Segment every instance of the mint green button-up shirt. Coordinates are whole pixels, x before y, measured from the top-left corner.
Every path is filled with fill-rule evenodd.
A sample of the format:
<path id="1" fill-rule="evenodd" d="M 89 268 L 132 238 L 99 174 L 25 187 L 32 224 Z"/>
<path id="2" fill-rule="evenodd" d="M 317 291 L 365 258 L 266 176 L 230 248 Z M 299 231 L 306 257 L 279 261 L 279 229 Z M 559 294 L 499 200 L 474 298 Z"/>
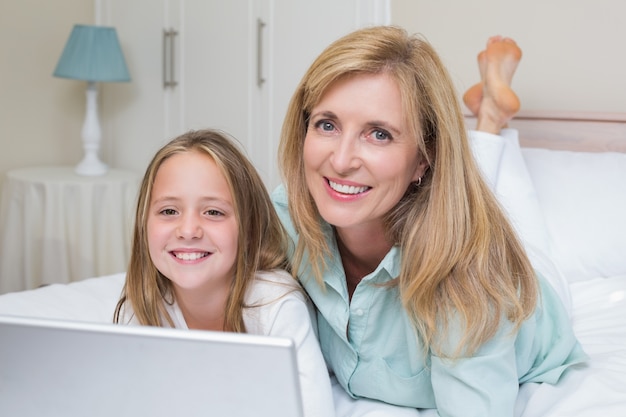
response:
<path id="1" fill-rule="evenodd" d="M 557 295 L 548 283 L 540 277 L 541 289 L 541 300 L 533 316 L 526 321 L 518 332 L 514 333 L 505 323 L 495 337 L 482 346 L 475 355 L 452 362 L 424 352 L 422 344 L 401 304 L 397 287 L 381 285 L 399 275 L 401 260 L 400 249 L 395 247 L 390 250 L 375 271 L 362 279 L 350 300 L 343 268 L 332 228 L 325 222 L 322 226 L 331 251 L 323 277 L 325 288 L 320 287 L 305 261 L 299 272 L 301 282 L 317 308 L 317 322 L 320 344 L 327 364 L 347 393 L 354 398 L 364 397 L 402 406 L 418 408 L 436 408 L 441 416 L 464 416 L 497 417 L 512 416 L 519 385 L 525 382 L 544 382 L 555 383 L 568 366 L 584 361 L 586 357 L 574 335 L 568 316 Z M 288 211 L 286 193 L 280 185 L 272 195 L 275 207 L 294 243 L 297 239 Z M 451 347 L 458 341 L 459 333 L 452 331 L 450 335 Z"/>

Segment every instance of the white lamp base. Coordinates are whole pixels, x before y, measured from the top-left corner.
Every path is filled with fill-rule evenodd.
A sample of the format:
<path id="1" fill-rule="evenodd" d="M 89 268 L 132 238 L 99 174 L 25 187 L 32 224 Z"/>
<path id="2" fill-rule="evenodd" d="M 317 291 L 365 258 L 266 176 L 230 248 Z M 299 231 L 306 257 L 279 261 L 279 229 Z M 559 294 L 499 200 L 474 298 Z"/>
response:
<path id="1" fill-rule="evenodd" d="M 107 164 L 103 163 L 94 152 L 90 152 L 85 154 L 84 158 L 81 161 L 75 168 L 75 172 L 80 175 L 87 176 L 100 176 L 105 174 L 108 172 L 108 168 Z"/>
<path id="2" fill-rule="evenodd" d="M 95 82 L 88 82 L 86 95 L 87 99 L 86 115 L 81 134 L 82 136 L 83 147 L 85 155 L 82 160 L 75 168 L 75 172 L 80 175 L 89 176 L 98 176 L 106 174 L 108 170 L 108 166 L 99 159 L 98 154 L 101 138 L 101 130 L 98 118 L 97 101 L 97 87 Z"/>

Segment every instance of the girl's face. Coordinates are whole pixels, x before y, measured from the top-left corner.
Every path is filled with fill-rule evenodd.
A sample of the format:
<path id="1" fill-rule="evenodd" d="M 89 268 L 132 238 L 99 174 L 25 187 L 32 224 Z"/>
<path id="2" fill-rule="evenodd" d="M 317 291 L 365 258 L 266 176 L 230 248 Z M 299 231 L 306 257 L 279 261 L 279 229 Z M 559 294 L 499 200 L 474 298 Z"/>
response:
<path id="1" fill-rule="evenodd" d="M 423 175 L 427 165 L 418 152 L 415 138 L 411 136 L 405 120 L 399 89 L 394 79 L 384 74 L 363 74 L 339 80 L 328 89 L 312 111 L 306 134 L 303 153 L 306 181 L 321 216 L 336 228 L 346 230 L 371 226 L 379 229 L 384 215 L 397 204 L 411 183 Z"/>
<path id="2" fill-rule="evenodd" d="M 235 214 L 232 196 L 224 176 L 211 157 L 201 153 L 192 151 L 173 155 L 164 161 L 156 174 L 151 197 L 147 222 L 147 232 L 150 257 L 157 269 L 173 283 L 175 290 L 179 291 L 203 289 L 207 291 L 225 290 L 229 288 L 233 279 L 237 254 L 238 234 L 238 225 Z"/>

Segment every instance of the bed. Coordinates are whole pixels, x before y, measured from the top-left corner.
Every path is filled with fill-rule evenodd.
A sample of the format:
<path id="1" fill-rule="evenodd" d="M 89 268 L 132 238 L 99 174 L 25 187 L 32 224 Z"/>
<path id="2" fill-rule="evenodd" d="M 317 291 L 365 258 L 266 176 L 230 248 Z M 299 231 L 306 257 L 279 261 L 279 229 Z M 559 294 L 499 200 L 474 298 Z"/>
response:
<path id="1" fill-rule="evenodd" d="M 600 114 L 544 112 L 526 112 L 512 121 L 511 126 L 519 129 L 523 156 L 535 189 L 534 203 L 540 208 L 550 242 L 552 260 L 561 273 L 568 293 L 573 324 L 576 333 L 591 361 L 565 374 L 557 385 L 528 384 L 521 390 L 516 415 L 523 417 L 622 417 L 626 416 L 626 113 Z M 56 284 L 33 290 L 0 295 L 0 314 L 9 314 L 101 322 L 109 322 L 125 276 L 120 273 L 67 284 Z M 468 116 L 468 126 L 472 126 L 473 120 Z"/>

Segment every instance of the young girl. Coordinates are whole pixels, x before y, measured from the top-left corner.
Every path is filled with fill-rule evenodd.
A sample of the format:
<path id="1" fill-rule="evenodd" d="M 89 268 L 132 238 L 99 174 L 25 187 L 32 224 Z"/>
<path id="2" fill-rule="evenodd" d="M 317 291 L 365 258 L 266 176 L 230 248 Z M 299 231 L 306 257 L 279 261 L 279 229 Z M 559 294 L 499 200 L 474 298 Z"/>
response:
<path id="1" fill-rule="evenodd" d="M 217 131 L 204 130 L 189 132 L 173 140 L 158 151 L 149 165 L 142 182 L 137 206 L 131 260 L 122 294 L 115 310 L 114 322 L 119 323 L 247 333 L 292 338 L 296 343 L 301 386 L 306 416 L 330 416 L 334 414 L 328 374 L 311 322 L 311 310 L 296 281 L 286 272 L 286 237 L 263 183 L 254 167 L 229 139 Z"/>

